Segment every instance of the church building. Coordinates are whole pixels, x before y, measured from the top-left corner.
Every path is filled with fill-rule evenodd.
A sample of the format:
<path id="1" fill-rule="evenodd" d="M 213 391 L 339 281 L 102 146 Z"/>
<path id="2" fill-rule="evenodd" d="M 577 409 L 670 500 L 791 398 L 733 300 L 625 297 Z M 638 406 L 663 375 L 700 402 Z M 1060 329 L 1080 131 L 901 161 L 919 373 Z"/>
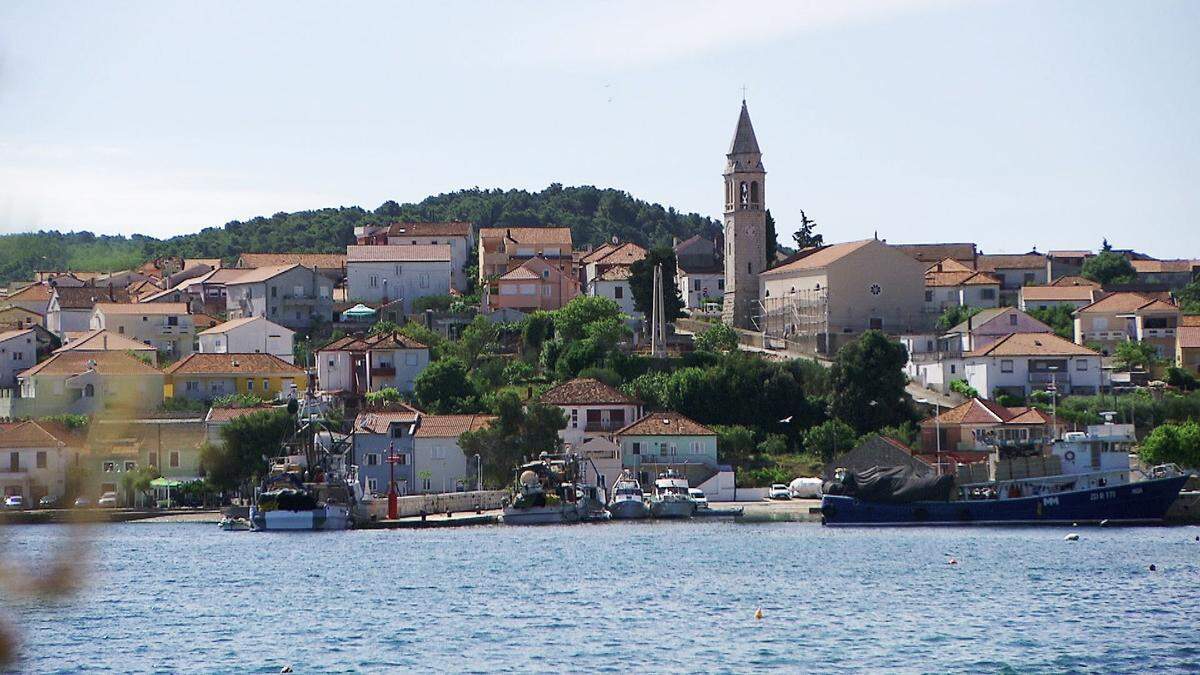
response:
<path id="1" fill-rule="evenodd" d="M 724 230 L 725 254 L 725 277 L 723 321 L 738 328 L 753 329 L 752 320 L 759 296 L 759 275 L 766 269 L 765 238 L 766 222 L 765 199 L 765 172 L 760 151 L 751 122 L 745 100 L 743 100 L 735 134 L 729 149 L 724 177 L 725 187 Z"/>

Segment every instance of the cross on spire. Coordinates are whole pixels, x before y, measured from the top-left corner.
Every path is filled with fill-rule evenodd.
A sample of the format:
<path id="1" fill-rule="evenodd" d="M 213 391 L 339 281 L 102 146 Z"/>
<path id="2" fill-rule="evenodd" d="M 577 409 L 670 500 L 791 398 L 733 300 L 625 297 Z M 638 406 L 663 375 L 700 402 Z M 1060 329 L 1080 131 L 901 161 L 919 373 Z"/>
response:
<path id="1" fill-rule="evenodd" d="M 742 92 L 742 101 L 744 102 L 746 101 L 746 97 L 747 87 L 743 84 L 741 88 Z"/>

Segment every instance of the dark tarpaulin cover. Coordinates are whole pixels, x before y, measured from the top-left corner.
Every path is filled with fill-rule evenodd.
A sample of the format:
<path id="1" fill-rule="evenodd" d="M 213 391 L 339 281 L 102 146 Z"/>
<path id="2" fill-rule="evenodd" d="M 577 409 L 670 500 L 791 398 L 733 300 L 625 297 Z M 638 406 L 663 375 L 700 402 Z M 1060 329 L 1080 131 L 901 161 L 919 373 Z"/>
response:
<path id="1" fill-rule="evenodd" d="M 907 467 L 876 467 L 860 471 L 848 471 L 842 480 L 827 481 L 824 486 L 824 494 L 850 496 L 865 501 L 884 503 L 906 503 L 920 501 L 948 501 L 954 486 L 954 477 L 949 475 L 937 476 L 933 475 L 925 476 L 915 474 Z"/>

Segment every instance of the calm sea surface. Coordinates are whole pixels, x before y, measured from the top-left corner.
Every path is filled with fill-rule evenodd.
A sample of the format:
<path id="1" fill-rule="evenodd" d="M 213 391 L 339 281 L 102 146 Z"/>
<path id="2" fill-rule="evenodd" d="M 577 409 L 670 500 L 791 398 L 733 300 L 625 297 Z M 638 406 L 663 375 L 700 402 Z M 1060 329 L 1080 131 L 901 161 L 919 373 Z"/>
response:
<path id="1" fill-rule="evenodd" d="M 19 628 L 23 644 L 22 670 L 37 672 L 278 672 L 285 664 L 300 672 L 411 671 L 702 671 L 725 672 L 778 671 L 1071 672 L 1200 671 L 1200 528 L 1080 529 L 1081 541 L 1064 542 L 1064 529 L 827 529 L 807 524 L 702 523 L 615 524 L 591 526 L 283 534 L 220 531 L 214 524 L 133 524 L 93 528 L 87 592 L 64 604 L 4 598 L 3 620 Z M 4 563 L 41 561 L 68 530 L 55 526 L 25 526 L 0 530 Z"/>

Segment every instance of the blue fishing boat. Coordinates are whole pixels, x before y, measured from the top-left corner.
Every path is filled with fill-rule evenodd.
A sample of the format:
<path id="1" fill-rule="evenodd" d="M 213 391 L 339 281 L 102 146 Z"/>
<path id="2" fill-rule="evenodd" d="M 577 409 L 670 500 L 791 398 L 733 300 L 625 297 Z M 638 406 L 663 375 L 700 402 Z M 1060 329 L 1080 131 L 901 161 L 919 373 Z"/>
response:
<path id="1" fill-rule="evenodd" d="M 1132 426 L 1107 424 L 1090 427 L 1087 432 L 1070 433 L 1051 444 L 1049 455 L 1017 460 L 992 459 L 990 480 L 956 483 L 953 476 L 918 476 L 903 468 L 878 468 L 858 473 L 845 472 L 827 485 L 821 508 L 824 525 L 845 526 L 1082 524 L 1086 523 L 1147 524 L 1160 523 L 1190 477 L 1174 465 L 1161 465 L 1144 472 L 1130 469 L 1129 452 L 1134 441 Z M 1054 470 L 1031 470 L 1033 465 Z"/>

